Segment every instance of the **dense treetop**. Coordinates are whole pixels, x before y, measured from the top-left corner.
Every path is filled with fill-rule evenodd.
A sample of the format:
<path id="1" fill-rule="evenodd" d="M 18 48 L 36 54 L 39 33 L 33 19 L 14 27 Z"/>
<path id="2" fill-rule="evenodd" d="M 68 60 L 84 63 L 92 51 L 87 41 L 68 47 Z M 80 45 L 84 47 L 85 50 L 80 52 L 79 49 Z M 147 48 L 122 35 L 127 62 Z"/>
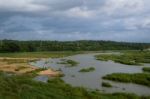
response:
<path id="1" fill-rule="evenodd" d="M 108 50 L 141 50 L 150 48 L 150 43 L 133 43 L 123 42 L 105 41 L 94 41 L 90 40 L 74 41 L 37 41 L 26 41 L 8 40 L 0 40 L 0 52 L 27 52 L 44 51 L 91 51 Z"/>

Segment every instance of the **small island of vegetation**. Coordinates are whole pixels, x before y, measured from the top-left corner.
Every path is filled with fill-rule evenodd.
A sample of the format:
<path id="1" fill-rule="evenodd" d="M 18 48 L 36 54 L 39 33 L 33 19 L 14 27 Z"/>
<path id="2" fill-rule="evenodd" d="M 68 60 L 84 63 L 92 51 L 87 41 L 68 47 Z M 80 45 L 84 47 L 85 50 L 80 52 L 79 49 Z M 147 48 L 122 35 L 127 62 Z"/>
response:
<path id="1" fill-rule="evenodd" d="M 142 70 L 145 72 L 149 72 L 150 74 L 150 67 L 144 67 Z"/>
<path id="2" fill-rule="evenodd" d="M 114 81 L 119 82 L 130 83 L 134 83 L 147 86 L 150 87 L 150 74 L 146 73 L 137 73 L 133 74 L 123 73 L 112 73 L 114 74 L 109 74 L 103 77 L 103 79 L 111 80 Z"/>
<path id="3" fill-rule="evenodd" d="M 67 67 L 73 67 L 78 65 L 79 63 L 73 60 L 62 59 L 60 63 L 59 61 L 58 64 L 67 64 Z"/>
<path id="4" fill-rule="evenodd" d="M 81 72 L 91 72 L 95 70 L 95 68 L 94 67 L 90 67 L 88 68 L 84 68 L 78 71 Z"/>
<path id="5" fill-rule="evenodd" d="M 102 82 L 102 86 L 105 87 L 112 87 L 112 85 L 110 83 L 106 82 Z"/>
<path id="6" fill-rule="evenodd" d="M 150 55 L 150 51 L 125 51 L 127 52 L 123 52 L 123 54 L 118 54 L 120 55 L 116 54 L 118 55 L 112 54 L 107 54 L 97 55 L 95 56 L 97 60 L 108 61 L 109 60 L 116 61 L 114 62 L 130 65 L 142 65 L 142 63 L 150 63 L 150 57 L 149 59 Z"/>

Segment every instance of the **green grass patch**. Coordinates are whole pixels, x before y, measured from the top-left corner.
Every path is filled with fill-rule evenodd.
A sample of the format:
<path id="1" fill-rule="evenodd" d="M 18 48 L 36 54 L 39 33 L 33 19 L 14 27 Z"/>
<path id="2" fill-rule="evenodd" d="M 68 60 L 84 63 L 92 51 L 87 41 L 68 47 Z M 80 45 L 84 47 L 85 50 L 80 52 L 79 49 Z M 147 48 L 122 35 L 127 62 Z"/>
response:
<path id="1" fill-rule="evenodd" d="M 78 65 L 79 63 L 73 60 L 62 59 L 60 63 L 59 61 L 58 64 L 66 64 L 68 68 L 69 67 L 73 67 Z"/>
<path id="2" fill-rule="evenodd" d="M 150 67 L 144 67 L 142 70 L 145 72 L 149 72 L 150 74 Z"/>
<path id="3" fill-rule="evenodd" d="M 112 87 L 112 85 L 110 83 L 106 82 L 102 82 L 102 86 L 105 87 Z"/>
<path id="4" fill-rule="evenodd" d="M 77 54 L 81 53 L 79 52 L 75 52 L 67 51 L 63 52 L 59 51 L 61 52 L 22 52 L 18 53 L 20 52 L 16 53 L 0 53 L 0 57 L 5 57 L 20 58 L 55 58 L 64 57 Z"/>
<path id="5" fill-rule="evenodd" d="M 111 80 L 114 81 L 119 82 L 130 83 L 134 83 L 147 86 L 150 87 L 150 74 L 146 73 L 137 73 L 133 74 L 121 73 L 112 73 L 114 74 L 109 74 L 103 77 L 103 79 Z"/>
<path id="6" fill-rule="evenodd" d="M 94 67 L 90 67 L 88 68 L 84 68 L 78 71 L 81 72 L 91 72 L 95 70 L 95 68 Z"/>
<path id="7" fill-rule="evenodd" d="M 118 55 L 112 54 L 105 54 L 97 55 L 95 56 L 97 60 L 99 60 L 106 61 L 111 60 L 118 63 L 129 65 L 142 65 L 142 63 L 150 63 L 150 51 L 130 51 L 126 52 L 122 52 L 124 53 L 119 55 L 117 54 Z"/>

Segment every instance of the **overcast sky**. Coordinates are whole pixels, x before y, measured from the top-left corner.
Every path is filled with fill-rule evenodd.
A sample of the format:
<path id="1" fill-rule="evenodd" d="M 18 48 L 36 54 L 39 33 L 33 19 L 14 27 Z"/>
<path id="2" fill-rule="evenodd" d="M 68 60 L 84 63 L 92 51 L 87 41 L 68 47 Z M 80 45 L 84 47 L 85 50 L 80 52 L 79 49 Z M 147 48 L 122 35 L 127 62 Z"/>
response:
<path id="1" fill-rule="evenodd" d="M 119 41 L 142 42 L 150 42 L 150 0 L 0 0 L 0 39 L 6 39 L 29 40 L 107 40 Z"/>

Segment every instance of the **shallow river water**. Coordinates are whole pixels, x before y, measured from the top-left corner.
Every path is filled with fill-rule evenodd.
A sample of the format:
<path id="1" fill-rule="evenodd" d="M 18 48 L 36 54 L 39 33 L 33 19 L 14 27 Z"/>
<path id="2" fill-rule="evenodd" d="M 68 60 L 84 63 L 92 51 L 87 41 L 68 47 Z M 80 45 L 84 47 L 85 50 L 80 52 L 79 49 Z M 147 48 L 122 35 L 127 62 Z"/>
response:
<path id="1" fill-rule="evenodd" d="M 95 59 L 94 55 L 101 54 L 105 54 L 103 53 L 92 53 L 87 54 L 82 54 L 66 57 L 62 59 L 70 59 L 78 62 L 79 63 L 77 66 L 73 67 L 66 67 L 66 65 L 64 64 L 58 64 L 62 58 L 57 58 L 45 60 L 41 60 L 30 64 L 40 67 L 42 67 L 44 66 L 52 68 L 56 70 L 57 70 L 61 69 L 65 76 L 61 78 L 67 83 L 72 85 L 73 86 L 79 86 L 91 89 L 98 89 L 101 91 L 108 93 L 121 92 L 134 93 L 140 95 L 150 95 L 150 87 L 146 87 L 146 86 L 129 83 L 119 83 L 102 79 L 102 77 L 108 74 L 115 73 L 141 73 L 142 71 L 143 66 L 137 66 L 125 65 L 117 63 L 115 63 L 111 61 L 100 61 Z M 87 68 L 89 67 L 94 67 L 95 69 L 96 70 L 92 72 L 82 73 L 78 71 L 83 68 Z M 109 82 L 114 86 L 111 88 L 106 88 L 101 86 L 101 84 L 104 81 Z M 45 82 L 47 80 L 45 76 L 38 76 L 38 77 L 34 79 Z M 145 66 L 150 66 L 150 64 L 145 64 Z M 108 54 L 110 53 L 105 53 Z M 118 53 L 113 53 L 116 54 Z"/>

